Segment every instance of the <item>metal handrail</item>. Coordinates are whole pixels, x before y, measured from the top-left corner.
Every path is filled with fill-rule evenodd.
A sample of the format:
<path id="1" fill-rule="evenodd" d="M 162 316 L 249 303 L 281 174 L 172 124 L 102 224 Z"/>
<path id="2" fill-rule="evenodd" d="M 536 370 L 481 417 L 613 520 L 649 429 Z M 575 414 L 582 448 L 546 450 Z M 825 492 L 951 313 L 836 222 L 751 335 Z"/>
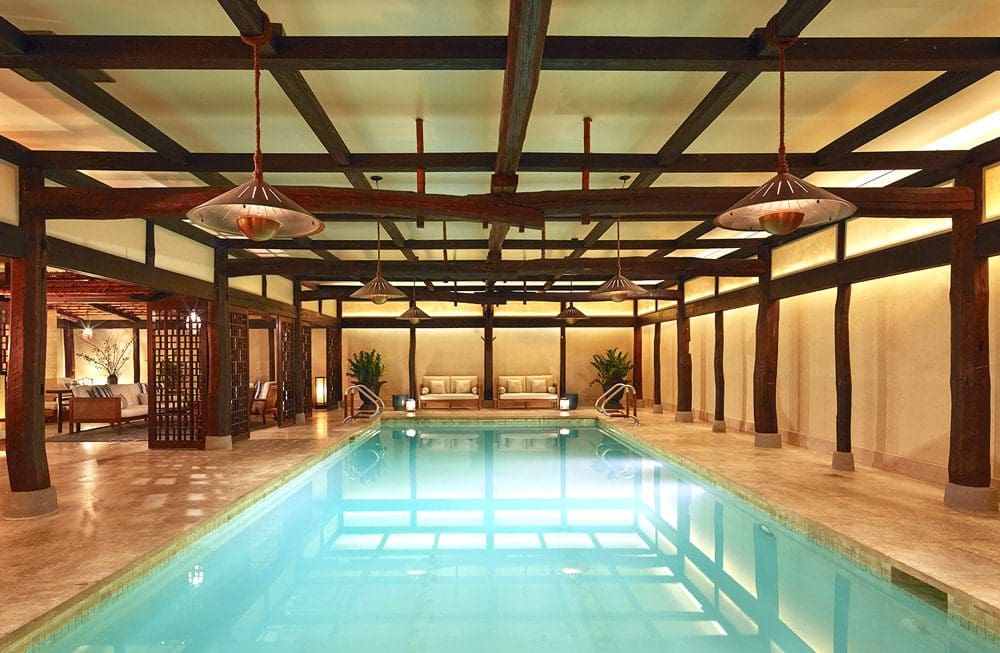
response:
<path id="1" fill-rule="evenodd" d="M 354 420 L 358 416 L 354 411 L 353 394 L 358 394 L 375 404 L 376 408 L 371 414 L 363 415 L 370 420 L 376 418 L 384 411 L 385 407 L 383 400 L 366 386 L 359 384 L 354 384 L 345 389 L 344 394 L 345 399 L 344 406 L 345 416 L 343 422 L 345 425 Z"/>
<path id="2" fill-rule="evenodd" d="M 637 410 L 636 391 L 633 385 L 625 383 L 617 383 L 602 394 L 595 402 L 595 409 L 602 415 L 608 418 L 621 417 L 627 421 L 631 421 L 638 425 L 639 421 L 637 414 Z M 611 412 L 606 409 L 607 402 L 620 390 L 623 403 L 623 409 Z"/>

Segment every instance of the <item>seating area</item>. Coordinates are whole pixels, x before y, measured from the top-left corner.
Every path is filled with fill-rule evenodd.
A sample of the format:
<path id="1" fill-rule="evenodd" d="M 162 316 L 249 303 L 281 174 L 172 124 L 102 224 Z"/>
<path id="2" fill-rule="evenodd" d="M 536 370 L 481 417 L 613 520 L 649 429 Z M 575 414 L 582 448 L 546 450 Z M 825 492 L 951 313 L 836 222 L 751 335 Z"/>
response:
<path id="1" fill-rule="evenodd" d="M 558 408 L 560 396 L 558 383 L 554 380 L 554 376 L 550 374 L 520 376 L 502 375 L 497 377 L 496 392 L 496 404 L 498 408 Z"/>
<path id="2" fill-rule="evenodd" d="M 455 376 L 424 376 L 420 385 L 419 408 L 447 408 L 466 407 L 478 410 L 482 408 L 481 388 L 477 376 L 467 375 Z"/>
<path id="3" fill-rule="evenodd" d="M 112 424 L 120 434 L 122 423 L 147 419 L 149 410 L 149 397 L 147 384 L 133 383 L 129 384 L 95 385 L 93 386 L 79 385 L 72 388 L 72 396 L 69 400 L 69 433 L 78 432 L 83 423 Z"/>

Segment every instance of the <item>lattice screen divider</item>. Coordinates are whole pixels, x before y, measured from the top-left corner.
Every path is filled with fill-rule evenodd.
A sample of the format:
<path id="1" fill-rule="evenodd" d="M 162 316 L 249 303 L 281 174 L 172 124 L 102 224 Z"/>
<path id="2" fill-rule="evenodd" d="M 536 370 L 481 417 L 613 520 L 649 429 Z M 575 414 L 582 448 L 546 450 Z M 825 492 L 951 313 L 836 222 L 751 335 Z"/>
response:
<path id="1" fill-rule="evenodd" d="M 295 412 L 294 397 L 294 386 L 297 380 L 294 374 L 294 322 L 279 318 L 276 332 L 277 344 L 276 353 L 279 388 L 278 399 L 275 416 L 279 426 L 290 423 L 294 423 Z"/>
<path id="2" fill-rule="evenodd" d="M 249 439 L 250 415 L 250 376 L 249 353 L 249 317 L 247 312 L 229 308 L 229 326 L 232 390 L 231 419 L 231 434 L 234 441 Z"/>
<path id="3" fill-rule="evenodd" d="M 301 381 L 303 390 L 303 394 L 304 412 L 306 416 L 311 416 L 313 411 L 312 346 L 312 342 L 311 338 L 312 330 L 310 325 L 303 324 L 301 329 L 302 349 L 302 377 Z"/>
<path id="4" fill-rule="evenodd" d="M 149 375 L 153 382 L 149 389 L 150 410 L 148 439 L 150 448 L 204 448 L 208 381 L 207 302 L 181 298 L 170 298 L 149 303 L 148 344 Z"/>
<path id="5" fill-rule="evenodd" d="M 340 373 L 341 365 L 340 356 L 341 358 L 340 334 L 338 329 L 327 327 L 325 331 L 326 344 L 325 350 L 326 358 L 328 409 L 336 409 L 342 399 L 342 393 Z"/>
<path id="6" fill-rule="evenodd" d="M 0 305 L 0 375 L 6 376 L 7 372 L 8 356 L 9 347 L 10 343 L 9 338 L 9 310 L 5 302 Z"/>

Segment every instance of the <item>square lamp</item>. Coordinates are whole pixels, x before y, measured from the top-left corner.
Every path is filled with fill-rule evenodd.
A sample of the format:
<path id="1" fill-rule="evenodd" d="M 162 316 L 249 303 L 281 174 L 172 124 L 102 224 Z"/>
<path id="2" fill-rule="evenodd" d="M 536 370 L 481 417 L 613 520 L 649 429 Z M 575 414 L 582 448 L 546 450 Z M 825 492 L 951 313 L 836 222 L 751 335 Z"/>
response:
<path id="1" fill-rule="evenodd" d="M 315 377 L 314 382 L 314 390 L 313 394 L 314 402 L 314 407 L 319 408 L 326 408 L 328 404 L 327 380 L 326 377 Z"/>
<path id="2" fill-rule="evenodd" d="M 405 410 L 408 412 L 414 412 L 416 409 L 416 400 L 412 398 L 407 398 L 405 402 Z"/>
<path id="3" fill-rule="evenodd" d="M 564 397 L 559 399 L 559 409 L 562 411 L 566 411 L 570 409 L 570 399 Z"/>

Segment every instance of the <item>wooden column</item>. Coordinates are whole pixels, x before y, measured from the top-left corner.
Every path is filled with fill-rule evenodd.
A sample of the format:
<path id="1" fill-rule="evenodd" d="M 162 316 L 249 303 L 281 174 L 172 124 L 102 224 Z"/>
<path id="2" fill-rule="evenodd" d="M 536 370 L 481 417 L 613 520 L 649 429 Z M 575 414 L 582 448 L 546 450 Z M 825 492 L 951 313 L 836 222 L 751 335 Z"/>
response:
<path id="1" fill-rule="evenodd" d="M 416 377 L 416 359 L 417 337 L 417 331 L 415 326 L 411 325 L 409 329 L 409 348 L 408 367 L 409 389 L 409 397 L 414 398 L 418 398 L 418 387 Z M 409 304 L 411 308 L 416 306 L 416 302 L 412 299 Z"/>
<path id="2" fill-rule="evenodd" d="M 565 323 L 562 323 L 559 329 L 560 337 L 559 366 L 559 388 L 562 397 L 569 391 L 566 385 L 567 381 L 566 374 L 566 328 Z M 560 302 L 560 313 L 567 307 L 566 302 Z"/>
<path id="3" fill-rule="evenodd" d="M 294 421 L 296 425 L 305 424 L 305 407 L 304 402 L 305 390 L 302 386 L 304 377 L 303 362 L 303 348 L 305 344 L 302 339 L 301 296 L 301 284 L 297 281 L 293 281 L 293 300 L 295 315 L 293 323 L 292 346 L 293 350 L 292 355 L 293 378 L 292 393 L 294 408 Z"/>
<path id="4" fill-rule="evenodd" d="M 679 422 L 693 422 L 692 401 L 692 362 L 690 352 L 690 326 L 684 299 L 684 282 L 682 278 L 678 284 L 680 295 L 677 305 L 677 403 L 675 411 L 675 419 Z"/>
<path id="5" fill-rule="evenodd" d="M 778 339 L 779 301 L 771 298 L 770 288 L 771 266 L 771 251 L 769 246 L 762 246 L 759 251 L 759 258 L 765 265 L 765 272 L 760 278 L 759 286 L 760 294 L 756 326 L 756 344 L 753 383 L 755 446 L 767 448 L 781 448 L 781 439 L 778 431 L 776 405 L 776 390 Z"/>
<path id="6" fill-rule="evenodd" d="M 23 196 L 28 191 L 42 188 L 41 170 L 21 167 L 19 178 L 21 201 L 20 223 L 25 242 L 24 258 L 14 258 L 11 263 L 10 340 L 7 385 L 6 461 L 11 493 L 4 507 L 3 516 L 10 518 L 25 518 L 45 515 L 57 511 L 56 491 L 51 485 L 45 449 L 44 410 L 44 394 L 46 351 L 46 268 L 47 260 L 45 222 L 30 214 Z"/>
<path id="7" fill-rule="evenodd" d="M 661 374 L 661 344 L 662 340 L 661 329 L 661 322 L 657 321 L 653 327 L 653 401 L 652 412 L 660 415 L 663 411 L 662 405 Z M 654 311 L 659 309 L 658 300 L 654 306 Z"/>
<path id="8" fill-rule="evenodd" d="M 75 378 L 75 346 L 74 331 L 72 327 L 64 327 L 63 330 L 64 364 L 64 374 L 66 378 L 71 379 Z"/>
<path id="9" fill-rule="evenodd" d="M 997 512 L 997 491 L 991 487 L 990 416 L 990 386 L 988 316 L 989 285 L 988 260 L 976 254 L 976 234 L 983 217 L 983 169 L 970 163 L 960 168 L 955 181 L 956 186 L 967 186 L 975 190 L 975 206 L 971 211 L 954 214 L 951 243 L 951 279 L 950 296 L 951 318 L 951 421 L 948 469 L 949 481 L 945 489 L 944 502 L 946 506 L 963 511 Z"/>
<path id="10" fill-rule="evenodd" d="M 488 402 L 491 407 L 494 399 L 493 358 L 493 344 L 495 339 L 493 333 L 493 323 L 495 306 L 491 304 L 483 305 L 484 325 L 483 335 L 482 338 L 484 342 L 484 359 L 483 400 Z"/>
<path id="11" fill-rule="evenodd" d="M 849 315 L 851 292 L 851 284 L 840 284 L 837 288 L 834 321 L 835 375 L 837 412 L 836 417 L 836 449 L 832 456 L 832 469 L 844 471 L 854 471 L 854 458 L 851 449 L 852 429 L 852 386 L 849 333 Z M 837 260 L 841 263 L 845 260 L 846 248 L 846 223 L 842 221 L 837 225 Z"/>
<path id="12" fill-rule="evenodd" d="M 141 349 L 140 344 L 140 330 L 138 327 L 134 327 L 132 331 L 132 343 L 133 379 L 133 383 L 139 383 L 143 382 L 141 378 L 141 366 L 140 353 Z"/>
<path id="13" fill-rule="evenodd" d="M 268 372 L 269 380 L 273 382 L 277 380 L 276 357 L 276 341 L 277 335 L 275 326 L 277 320 L 272 316 L 270 319 L 268 329 Z"/>
<path id="14" fill-rule="evenodd" d="M 714 368 L 715 390 L 715 406 L 712 431 L 722 433 L 726 432 L 725 411 L 725 385 L 724 362 L 724 314 L 721 310 L 714 313 Z M 718 279 L 716 279 L 716 293 L 718 296 Z"/>
<path id="15" fill-rule="evenodd" d="M 332 396 L 336 402 L 334 408 L 338 408 L 343 398 L 343 333 L 341 325 L 343 314 L 343 305 L 341 300 L 336 300 L 336 316 L 338 321 L 336 326 L 331 328 L 333 332 L 333 337 L 330 342 L 330 351 L 328 357 L 328 396 Z"/>
<path id="16" fill-rule="evenodd" d="M 643 394 L 643 354 L 642 331 L 638 316 L 638 310 L 639 304 L 638 300 L 633 300 L 633 380 L 632 384 L 635 389 L 637 404 L 638 405 L 642 402 Z"/>
<path id="17" fill-rule="evenodd" d="M 232 377 L 231 348 L 229 328 L 228 280 L 221 272 L 222 264 L 228 256 L 227 251 L 221 247 L 216 247 L 215 252 L 214 296 L 209 312 L 207 331 L 208 353 L 207 417 L 205 445 L 206 450 L 232 449 Z"/>
<path id="18" fill-rule="evenodd" d="M 145 265 L 149 267 L 155 267 L 156 256 L 155 239 L 155 222 L 152 220 L 146 220 L 145 225 Z"/>

